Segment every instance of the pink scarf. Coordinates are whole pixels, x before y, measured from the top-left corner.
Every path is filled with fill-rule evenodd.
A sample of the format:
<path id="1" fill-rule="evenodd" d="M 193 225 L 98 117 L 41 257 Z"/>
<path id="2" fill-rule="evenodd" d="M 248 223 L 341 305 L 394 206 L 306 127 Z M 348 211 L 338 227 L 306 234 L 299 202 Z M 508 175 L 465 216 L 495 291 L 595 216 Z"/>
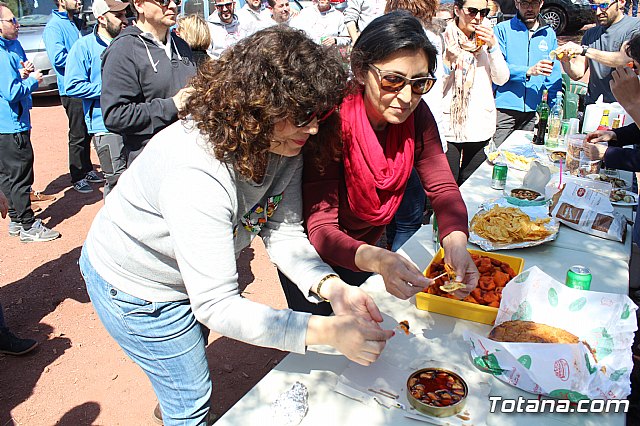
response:
<path id="1" fill-rule="evenodd" d="M 392 219 L 400 204 L 413 166 L 415 130 L 413 113 L 404 123 L 396 125 L 388 124 L 388 130 L 384 147 L 380 144 L 366 114 L 362 92 L 345 98 L 340 109 L 342 127 L 344 170 L 349 206 L 356 216 L 375 226 L 387 225 Z"/>

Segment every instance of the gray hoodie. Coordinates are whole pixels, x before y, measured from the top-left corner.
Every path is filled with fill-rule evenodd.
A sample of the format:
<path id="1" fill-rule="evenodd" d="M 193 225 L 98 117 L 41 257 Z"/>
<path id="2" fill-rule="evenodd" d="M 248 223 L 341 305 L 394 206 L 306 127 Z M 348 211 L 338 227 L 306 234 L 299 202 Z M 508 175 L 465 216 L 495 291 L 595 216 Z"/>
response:
<path id="1" fill-rule="evenodd" d="M 122 135 L 131 160 L 136 157 L 151 137 L 178 119 L 178 112 L 172 97 L 182 88 L 186 86 L 188 81 L 195 73 L 196 69 L 191 50 L 186 42 L 172 32 L 167 40 L 169 44 L 166 51 L 153 37 L 134 25 L 126 28 L 111 43 L 103 54 L 101 103 L 105 125 L 109 131 Z"/>
<path id="2" fill-rule="evenodd" d="M 246 25 L 242 25 L 238 18 L 238 16 L 234 14 L 231 23 L 223 23 L 220 18 L 217 12 L 213 12 L 208 19 L 208 25 L 212 39 L 211 44 L 207 52 L 212 58 L 217 59 L 225 49 L 233 45 L 243 38 L 251 34 L 252 32 L 249 23 Z"/>

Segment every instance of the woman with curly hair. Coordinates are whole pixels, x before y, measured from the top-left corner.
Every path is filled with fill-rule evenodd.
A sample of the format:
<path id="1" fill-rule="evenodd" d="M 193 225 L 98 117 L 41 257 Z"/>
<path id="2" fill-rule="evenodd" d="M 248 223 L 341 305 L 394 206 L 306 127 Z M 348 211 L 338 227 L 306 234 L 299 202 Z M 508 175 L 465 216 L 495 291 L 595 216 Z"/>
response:
<path id="1" fill-rule="evenodd" d="M 205 63 L 191 83 L 194 89 L 181 120 L 155 135 L 140 156 L 125 173 L 92 224 L 80 258 L 80 266 L 91 300 L 103 324 L 123 349 L 147 374 L 158 398 L 164 425 L 206 425 L 212 387 L 205 352 L 208 328 L 226 336 L 252 344 L 303 353 L 308 344 L 329 344 L 356 362 L 367 365 L 376 360 L 393 331 L 380 329 L 382 318 L 371 297 L 341 281 L 319 257 L 306 238 L 302 225 L 302 147 L 324 153 L 326 158 L 332 155 L 330 144 L 307 138 L 321 130 L 328 135 L 335 131 L 335 116 L 320 127 L 319 122 L 331 116 L 335 106 L 341 102 L 348 77 L 339 60 L 300 32 L 279 25 L 256 33 L 223 52 L 219 60 Z M 240 296 L 236 256 L 260 234 L 273 262 L 295 281 L 310 304 L 329 298 L 338 316 L 329 318 L 270 308 Z"/>
<path id="2" fill-rule="evenodd" d="M 388 292 L 399 298 L 407 299 L 431 284 L 432 280 L 425 278 L 414 264 L 400 254 L 375 246 L 386 226 L 408 203 L 415 206 L 415 191 L 426 192 L 436 213 L 446 262 L 453 267 L 458 279 L 468 286 L 456 294 L 464 298 L 478 284 L 478 272 L 467 250 L 467 210 L 447 163 L 433 116 L 421 97 L 433 87 L 436 49 L 428 40 L 420 22 L 407 11 L 394 11 L 373 20 L 360 35 L 351 54 L 351 69 L 360 88 L 340 105 L 342 158 L 331 162 L 322 171 L 307 162 L 303 182 L 304 212 L 310 240 L 322 258 L 334 268 L 346 282 L 358 286 L 373 273 L 381 274 Z M 281 274 L 280 278 L 290 308 L 321 314 L 330 314 L 332 306 L 326 303 L 317 305 L 310 304 L 297 287 Z M 327 283 L 327 291 L 334 283 Z"/>

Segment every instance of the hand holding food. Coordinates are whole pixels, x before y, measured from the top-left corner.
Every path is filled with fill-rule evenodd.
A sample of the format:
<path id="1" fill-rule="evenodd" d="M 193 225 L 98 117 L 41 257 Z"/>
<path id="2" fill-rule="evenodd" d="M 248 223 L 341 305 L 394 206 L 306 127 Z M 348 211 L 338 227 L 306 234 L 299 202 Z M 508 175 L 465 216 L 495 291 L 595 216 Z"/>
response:
<path id="1" fill-rule="evenodd" d="M 371 297 L 365 292 L 359 288 L 354 286 L 348 285 L 338 278 L 327 281 L 322 290 L 322 295 L 330 301 L 333 310 L 336 315 L 354 315 L 369 321 L 382 322 L 383 318 L 377 306 Z"/>
<path id="2" fill-rule="evenodd" d="M 568 42 L 559 47 L 555 49 L 555 54 L 556 58 L 562 62 L 568 62 L 575 57 L 581 54 L 583 49 L 582 46 L 577 44 L 573 42 Z"/>
<path id="3" fill-rule="evenodd" d="M 384 281 L 387 291 L 391 294 L 401 299 L 407 299 L 421 291 L 433 282 L 423 276 L 413 263 L 399 254 L 385 250 L 381 257 L 378 270 Z"/>
<path id="4" fill-rule="evenodd" d="M 499 307 L 501 298 L 502 290 L 510 280 L 516 276 L 516 272 L 506 263 L 490 257 L 476 254 L 471 254 L 470 256 L 480 275 L 478 286 L 472 290 L 470 294 L 464 297 L 463 301 L 494 307 Z M 445 278 L 441 278 L 435 279 L 435 283 L 425 290 L 427 293 L 449 298 L 458 299 L 455 295 L 449 293 L 442 290 L 442 285 Z M 442 262 L 438 262 L 431 265 L 428 276 L 431 277 L 437 277 L 444 269 L 446 265 Z"/>
<path id="5" fill-rule="evenodd" d="M 475 289 L 478 283 L 479 275 L 478 271 L 466 247 L 467 243 L 467 235 L 460 231 L 454 231 L 443 238 L 442 243 L 445 255 L 444 258 L 445 262 L 451 266 L 455 272 L 455 281 L 466 284 L 455 291 L 454 295 L 459 298 L 463 298 L 469 295 L 471 291 Z"/>
<path id="6" fill-rule="evenodd" d="M 383 330 L 377 323 L 370 321 L 351 315 L 325 317 L 311 316 L 309 327 L 316 327 L 318 324 L 311 324 L 311 319 L 315 322 L 328 323 L 324 327 L 320 329 L 325 335 L 326 343 L 335 348 L 351 360 L 365 366 L 375 362 L 386 345 L 386 341 L 394 335 L 393 330 Z"/>

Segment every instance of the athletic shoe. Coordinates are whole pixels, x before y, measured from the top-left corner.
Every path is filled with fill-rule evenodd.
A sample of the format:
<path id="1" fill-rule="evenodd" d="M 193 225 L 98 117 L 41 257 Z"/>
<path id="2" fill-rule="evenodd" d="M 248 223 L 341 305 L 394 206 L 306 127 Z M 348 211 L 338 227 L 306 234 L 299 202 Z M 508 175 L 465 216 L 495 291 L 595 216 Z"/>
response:
<path id="1" fill-rule="evenodd" d="M 22 230 L 22 224 L 18 222 L 10 221 L 8 228 L 9 237 L 10 236 L 18 236 L 20 233 L 21 228 Z"/>
<path id="2" fill-rule="evenodd" d="M 31 202 L 37 202 L 52 201 L 56 200 L 56 196 L 44 194 L 38 191 L 31 191 L 30 194 L 30 198 Z"/>
<path id="3" fill-rule="evenodd" d="M 104 182 L 104 179 L 98 175 L 95 171 L 91 171 L 87 173 L 85 177 L 85 180 L 91 183 L 100 183 Z"/>
<path id="4" fill-rule="evenodd" d="M 40 219 L 37 219 L 33 224 L 30 229 L 26 230 L 23 227 L 20 231 L 20 242 L 44 242 L 53 240 L 59 237 L 60 233 L 57 231 L 49 229 L 43 225 Z"/>
<path id="5" fill-rule="evenodd" d="M 91 187 L 86 179 L 82 179 L 73 184 L 73 188 L 77 191 L 81 193 L 89 193 L 93 192 L 93 188 Z"/>
<path id="6" fill-rule="evenodd" d="M 34 339 L 23 339 L 19 338 L 13 334 L 6 328 L 0 328 L 0 353 L 12 355 L 23 355 L 35 349 L 39 344 Z"/>

